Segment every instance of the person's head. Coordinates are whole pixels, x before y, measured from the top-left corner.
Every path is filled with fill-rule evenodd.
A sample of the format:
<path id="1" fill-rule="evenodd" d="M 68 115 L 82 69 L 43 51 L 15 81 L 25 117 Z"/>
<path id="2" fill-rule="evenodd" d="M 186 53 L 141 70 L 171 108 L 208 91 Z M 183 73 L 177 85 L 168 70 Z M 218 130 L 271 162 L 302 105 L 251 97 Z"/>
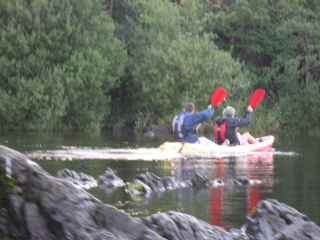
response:
<path id="1" fill-rule="evenodd" d="M 191 102 L 187 102 L 185 105 L 184 110 L 188 112 L 194 112 L 194 108 L 195 108 L 194 104 Z"/>
<path id="2" fill-rule="evenodd" d="M 229 106 L 228 106 L 223 110 L 222 115 L 226 117 L 234 117 L 235 111 L 235 109 L 233 107 Z"/>

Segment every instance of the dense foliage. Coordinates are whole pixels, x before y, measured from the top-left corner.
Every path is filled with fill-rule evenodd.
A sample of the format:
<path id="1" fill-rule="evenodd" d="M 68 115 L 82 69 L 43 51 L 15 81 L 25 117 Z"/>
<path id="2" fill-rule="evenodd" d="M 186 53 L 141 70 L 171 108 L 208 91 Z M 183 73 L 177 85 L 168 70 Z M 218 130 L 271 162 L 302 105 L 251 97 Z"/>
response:
<path id="1" fill-rule="evenodd" d="M 131 29 L 129 36 L 119 32 L 119 37 L 125 42 L 128 47 L 129 58 L 126 77 L 122 79 L 123 85 L 128 86 L 127 99 L 131 106 L 133 119 L 136 128 L 140 128 L 147 124 L 154 123 L 160 123 L 170 125 L 173 116 L 181 111 L 185 102 L 190 101 L 195 103 L 197 110 L 203 110 L 209 105 L 211 95 L 216 88 L 220 86 L 227 88 L 231 92 L 246 92 L 250 86 L 250 78 L 244 68 L 243 64 L 233 59 L 230 53 L 219 49 L 212 40 L 215 34 L 203 32 L 202 22 L 207 21 L 202 13 L 202 6 L 192 1 L 188 2 L 182 7 L 169 1 L 146 0 L 132 1 L 115 2 L 113 13 L 117 29 Z M 243 102 L 242 96 L 230 94 L 231 98 L 238 102 Z M 127 13 L 125 22 L 122 16 L 123 12 Z"/>
<path id="2" fill-rule="evenodd" d="M 227 0 L 223 1 L 207 0 L 194 1 L 128 0 L 115 1 L 103 0 L 14 0 L 10 1 L 0 0 L 1 51 L 0 60 L 0 102 L 0 129 L 29 129 L 46 130 L 58 128 L 98 129 L 118 122 L 138 129 L 149 123 L 170 125 L 172 117 L 180 111 L 185 101 L 193 101 L 198 111 L 207 108 L 212 93 L 218 86 L 225 87 L 229 92 L 227 102 L 216 108 L 216 117 L 225 105 L 233 105 L 242 116 L 252 92 L 257 88 L 264 88 L 268 94 L 261 105 L 255 108 L 255 120 L 253 126 L 256 131 L 273 132 L 284 127 L 293 130 L 305 129 L 320 133 L 319 122 L 320 110 L 319 87 L 320 41 L 320 2 L 313 0 Z"/>
<path id="3" fill-rule="evenodd" d="M 222 49 L 232 49 L 233 57 L 246 62 L 247 69 L 256 74 L 256 84 L 266 89 L 272 100 L 268 108 L 276 120 L 280 122 L 282 126 L 287 126 L 291 129 L 303 129 L 319 131 L 320 101 L 319 97 L 320 83 L 319 79 L 320 75 L 319 65 L 320 55 L 319 29 L 320 25 L 320 2 L 311 0 L 302 1 L 298 0 L 282 0 L 278 1 L 258 0 L 236 0 L 225 9 L 217 12 L 212 19 L 212 26 L 207 29 L 214 32 L 219 36 L 216 42 Z"/>
<path id="4" fill-rule="evenodd" d="M 35 129 L 40 130 L 57 128 L 63 126 L 81 128 L 99 128 L 109 112 L 110 106 L 110 90 L 119 85 L 119 79 L 123 74 L 126 58 L 124 46 L 114 35 L 114 25 L 103 6 L 99 0 L 35 0 L 31 1 L 17 0 L 8 1 L 0 0 L 0 12 L 1 40 L 0 49 L 1 53 L 0 60 L 0 98 L 1 104 L 0 113 L 1 129 Z"/>

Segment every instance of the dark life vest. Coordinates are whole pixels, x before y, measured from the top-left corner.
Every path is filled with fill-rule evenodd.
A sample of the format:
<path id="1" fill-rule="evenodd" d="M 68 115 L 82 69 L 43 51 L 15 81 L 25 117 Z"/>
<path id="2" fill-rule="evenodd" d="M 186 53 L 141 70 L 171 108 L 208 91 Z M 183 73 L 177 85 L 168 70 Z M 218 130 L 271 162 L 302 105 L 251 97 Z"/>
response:
<path id="1" fill-rule="evenodd" d="M 184 127 L 184 122 L 185 114 L 180 114 L 176 116 L 175 116 L 172 123 L 173 135 L 175 139 L 178 139 L 183 138 L 187 136 L 188 132 Z"/>
<path id="2" fill-rule="evenodd" d="M 219 124 L 217 123 L 215 123 L 214 128 L 214 134 L 216 138 L 216 143 L 220 145 L 221 144 L 223 143 L 226 138 L 226 127 L 228 120 L 225 121 Z"/>

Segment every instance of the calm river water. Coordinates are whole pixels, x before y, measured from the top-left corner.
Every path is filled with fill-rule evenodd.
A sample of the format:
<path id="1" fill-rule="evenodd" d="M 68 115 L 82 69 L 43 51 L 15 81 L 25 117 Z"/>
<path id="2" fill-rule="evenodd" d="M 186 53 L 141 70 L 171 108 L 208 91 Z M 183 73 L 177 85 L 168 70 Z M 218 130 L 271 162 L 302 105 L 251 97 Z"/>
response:
<path id="1" fill-rule="evenodd" d="M 244 224 L 246 216 L 259 200 L 273 198 L 295 208 L 306 215 L 319 226 L 320 224 L 320 182 L 319 178 L 320 166 L 320 153 L 319 138 L 303 136 L 298 137 L 283 135 L 276 135 L 273 152 L 244 156 L 235 156 L 231 157 L 217 156 L 190 157 L 160 152 L 157 148 L 161 143 L 172 140 L 171 135 L 152 139 L 133 134 L 126 134 L 119 136 L 115 136 L 108 132 L 103 132 L 94 134 L 81 132 L 73 133 L 20 133 L 2 133 L 0 137 L 0 144 L 7 146 L 23 153 L 36 162 L 46 171 L 54 176 L 60 170 L 65 168 L 90 175 L 97 179 L 109 167 L 125 182 L 131 182 L 136 175 L 149 171 L 160 177 L 173 176 L 180 180 L 189 180 L 197 172 L 213 180 L 219 177 L 227 183 L 224 187 L 198 190 L 187 188 L 175 190 L 170 190 L 147 199 L 141 196 L 131 196 L 120 187 L 111 193 L 97 187 L 88 191 L 103 202 L 112 205 L 134 216 L 148 216 L 154 213 L 172 210 L 192 215 L 209 223 L 227 228 L 239 228 Z M 245 177 L 261 180 L 262 184 L 255 186 L 242 186 L 231 184 L 227 184 L 228 180 L 241 178 Z"/>

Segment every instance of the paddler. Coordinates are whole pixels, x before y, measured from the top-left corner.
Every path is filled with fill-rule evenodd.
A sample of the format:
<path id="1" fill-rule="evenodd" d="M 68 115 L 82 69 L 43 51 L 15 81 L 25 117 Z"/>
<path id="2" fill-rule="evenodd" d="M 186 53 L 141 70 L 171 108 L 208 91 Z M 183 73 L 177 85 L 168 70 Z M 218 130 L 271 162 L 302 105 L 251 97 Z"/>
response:
<path id="1" fill-rule="evenodd" d="M 258 140 L 251 135 L 250 133 L 246 132 L 243 134 L 238 133 L 238 128 L 245 126 L 251 123 L 253 113 L 253 109 L 249 104 L 246 114 L 244 118 L 239 118 L 235 117 L 235 110 L 232 106 L 228 106 L 223 110 L 222 115 L 217 118 L 214 127 L 214 134 L 216 138 L 216 143 L 220 145 L 240 145 L 253 144 L 264 140 L 260 139 Z"/>
<path id="2" fill-rule="evenodd" d="M 176 142 L 196 143 L 207 144 L 211 144 L 216 145 L 214 142 L 204 137 L 199 137 L 194 133 L 193 128 L 194 125 L 202 123 L 209 120 L 213 116 L 214 112 L 214 108 L 210 104 L 207 109 L 200 112 L 195 112 L 195 105 L 191 102 L 187 102 L 181 113 L 173 118 L 172 125 L 173 135 Z"/>

